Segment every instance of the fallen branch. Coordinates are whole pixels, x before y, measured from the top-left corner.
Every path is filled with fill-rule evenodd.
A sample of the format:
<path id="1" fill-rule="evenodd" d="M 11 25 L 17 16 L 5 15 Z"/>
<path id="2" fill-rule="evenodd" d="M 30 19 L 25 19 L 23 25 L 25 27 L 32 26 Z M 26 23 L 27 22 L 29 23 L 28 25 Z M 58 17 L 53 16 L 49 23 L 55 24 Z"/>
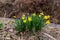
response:
<path id="1" fill-rule="evenodd" d="M 46 33 L 42 32 L 43 34 L 53 39 L 54 40 L 56 40 L 54 37 Z"/>

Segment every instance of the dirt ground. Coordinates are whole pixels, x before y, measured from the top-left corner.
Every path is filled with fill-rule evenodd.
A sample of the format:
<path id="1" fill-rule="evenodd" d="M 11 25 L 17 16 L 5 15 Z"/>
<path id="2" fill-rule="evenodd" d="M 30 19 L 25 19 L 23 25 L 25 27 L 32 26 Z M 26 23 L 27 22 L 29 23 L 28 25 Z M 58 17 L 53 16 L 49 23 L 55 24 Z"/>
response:
<path id="1" fill-rule="evenodd" d="M 58 24 L 51 23 L 50 25 L 46 25 L 42 30 L 35 33 L 34 34 L 31 32 L 18 33 L 18 32 L 19 31 L 15 30 L 14 26 L 15 28 L 15 22 L 14 24 L 15 20 L 16 19 L 4 18 L 0 18 L 0 21 L 3 22 L 4 26 L 1 30 L 0 28 L 0 40 L 60 40 L 60 25 Z"/>
<path id="2" fill-rule="evenodd" d="M 4 26 L 1 30 L 0 28 L 0 40 L 60 40 L 60 25 L 58 24 L 53 24 L 56 23 L 60 23 L 60 0 L 0 0 L 0 17 L 3 17 L 1 18 L 0 18 L 0 22 L 3 22 Z M 48 25 L 45 25 L 47 26 L 43 28 L 42 31 L 39 31 L 34 34 L 30 33 L 32 32 L 18 33 L 17 29 L 16 31 L 14 27 L 15 25 L 14 21 L 13 16 L 17 16 L 15 17 L 20 18 L 22 14 L 24 14 L 28 15 L 34 12 L 37 13 L 43 12 L 41 11 L 43 11 L 45 15 L 50 15 L 51 16 L 51 20 L 52 24 Z M 12 23 L 12 21 L 13 21 L 13 22 Z M 19 35 L 18 36 L 18 34 L 19 34 Z"/>

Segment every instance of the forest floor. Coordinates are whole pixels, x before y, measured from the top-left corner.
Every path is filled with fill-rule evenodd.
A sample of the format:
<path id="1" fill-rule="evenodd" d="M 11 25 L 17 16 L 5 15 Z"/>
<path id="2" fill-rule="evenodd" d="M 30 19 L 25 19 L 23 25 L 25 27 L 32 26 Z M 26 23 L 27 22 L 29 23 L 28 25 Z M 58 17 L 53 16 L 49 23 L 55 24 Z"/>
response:
<path id="1" fill-rule="evenodd" d="M 0 18 L 0 23 L 1 21 L 4 25 L 5 26 L 1 29 L 0 30 L 0 40 L 60 40 L 60 25 L 58 24 L 51 23 L 50 25 L 46 25 L 42 30 L 37 32 L 34 34 L 30 33 L 32 32 L 19 33 L 18 33 L 17 29 L 16 31 L 14 27 L 15 25 L 14 21 L 15 23 L 15 19 L 4 18 Z"/>

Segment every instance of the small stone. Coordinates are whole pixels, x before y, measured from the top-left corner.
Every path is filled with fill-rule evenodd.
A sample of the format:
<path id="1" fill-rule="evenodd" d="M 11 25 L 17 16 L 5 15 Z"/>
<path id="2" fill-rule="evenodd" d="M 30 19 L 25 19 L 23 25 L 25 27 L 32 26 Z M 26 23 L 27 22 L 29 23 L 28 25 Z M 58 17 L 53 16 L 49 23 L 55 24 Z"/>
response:
<path id="1" fill-rule="evenodd" d="M 10 37 L 6 37 L 6 40 L 10 40 L 11 38 Z"/>
<path id="2" fill-rule="evenodd" d="M 13 29 L 9 29 L 9 32 L 13 32 Z"/>
<path id="3" fill-rule="evenodd" d="M 7 37 L 10 37 L 9 33 L 8 35 L 7 33 Z"/>

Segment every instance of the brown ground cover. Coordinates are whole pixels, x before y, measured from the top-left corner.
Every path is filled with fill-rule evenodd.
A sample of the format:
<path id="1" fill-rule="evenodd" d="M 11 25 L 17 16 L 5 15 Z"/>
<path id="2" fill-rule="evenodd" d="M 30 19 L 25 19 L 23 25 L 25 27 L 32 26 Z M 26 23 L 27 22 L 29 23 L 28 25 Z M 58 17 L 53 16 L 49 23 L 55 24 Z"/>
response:
<path id="1" fill-rule="evenodd" d="M 47 14 L 51 15 L 51 22 L 58 23 L 60 23 L 59 19 L 60 21 L 60 0 L 2 0 L 4 1 L 0 0 L 0 17 L 5 17 L 12 18 L 12 16 L 17 16 L 17 18 L 21 18 L 19 17 L 23 14 L 27 14 L 26 15 L 29 13 L 30 14 L 34 12 L 39 13 L 43 11 L 45 13 L 43 14 L 49 15 Z"/>

